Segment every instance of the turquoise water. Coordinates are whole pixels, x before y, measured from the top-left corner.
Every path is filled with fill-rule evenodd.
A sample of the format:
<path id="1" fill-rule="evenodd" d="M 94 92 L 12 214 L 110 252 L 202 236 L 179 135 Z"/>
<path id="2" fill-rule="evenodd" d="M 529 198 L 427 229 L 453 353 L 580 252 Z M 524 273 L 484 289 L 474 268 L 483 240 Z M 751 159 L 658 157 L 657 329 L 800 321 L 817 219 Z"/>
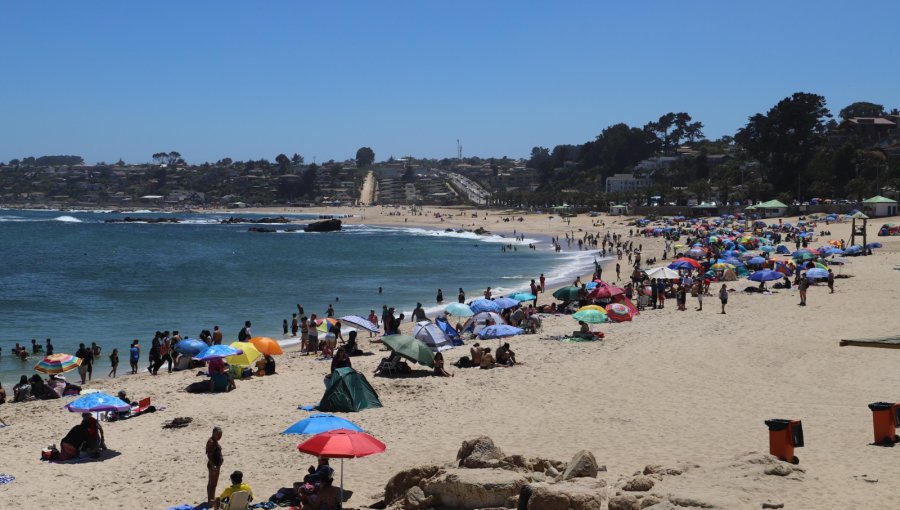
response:
<path id="1" fill-rule="evenodd" d="M 126 216 L 119 213 L 0 210 L 0 234 L 5 243 L 0 266 L 0 381 L 9 386 L 23 374 L 31 375 L 37 356 L 21 362 L 10 355 L 16 341 L 30 347 L 32 337 L 43 343 L 50 336 L 57 352 L 75 353 L 79 342 L 97 342 L 104 349 L 95 374 L 108 371 L 107 354 L 118 347 L 121 359 L 131 340 L 137 338 L 146 346 L 156 330 L 179 330 L 183 336 L 197 337 L 201 331 L 219 325 L 228 340 L 233 340 L 245 320 L 252 320 L 254 334 L 282 338 L 282 323 L 302 303 L 307 314 L 323 314 L 330 303 L 338 315 L 380 313 L 383 304 L 410 311 L 418 300 L 433 311 L 441 310 L 434 300 L 438 287 L 444 290 L 445 303 L 455 302 L 458 288 L 463 287 L 469 297 L 478 297 L 487 285 L 495 286 L 495 295 L 524 288 L 543 271 L 554 282 L 563 281 L 591 266 L 593 255 L 583 251 L 554 254 L 547 239 L 529 238 L 514 252 L 500 252 L 509 239 L 408 228 L 348 226 L 340 233 L 248 233 L 248 225 L 219 225 L 229 214 L 143 214 L 148 218 L 164 216 L 184 219 L 182 224 L 106 224 L 104 220 Z M 527 248 L 529 242 L 538 243 L 536 252 Z"/>

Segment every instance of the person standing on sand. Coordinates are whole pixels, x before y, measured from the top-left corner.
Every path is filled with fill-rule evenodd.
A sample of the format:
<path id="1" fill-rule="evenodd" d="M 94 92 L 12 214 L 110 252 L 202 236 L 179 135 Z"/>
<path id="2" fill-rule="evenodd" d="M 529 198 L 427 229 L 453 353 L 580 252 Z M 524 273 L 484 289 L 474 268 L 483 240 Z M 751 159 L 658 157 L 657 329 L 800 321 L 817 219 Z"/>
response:
<path id="1" fill-rule="evenodd" d="M 91 351 L 85 347 L 84 343 L 79 343 L 80 346 L 75 356 L 82 359 L 82 362 L 78 369 L 82 385 L 86 384 L 88 372 L 93 360 L 93 355 Z"/>
<path id="2" fill-rule="evenodd" d="M 369 314 L 368 319 L 374 325 L 377 327 L 379 326 L 379 321 L 374 309 L 372 309 Z M 369 334 L 369 338 L 372 338 L 374 335 L 374 333 L 370 331 Z"/>
<path id="3" fill-rule="evenodd" d="M 297 313 L 293 313 L 295 314 L 292 314 L 291 327 L 291 336 L 296 337 L 300 326 L 298 317 Z"/>
<path id="4" fill-rule="evenodd" d="M 800 278 L 799 287 L 798 285 L 800 296 L 800 301 L 799 306 L 806 306 L 807 291 L 809 287 L 809 280 L 804 273 Z"/>
<path id="5" fill-rule="evenodd" d="M 206 445 L 207 465 L 208 471 L 207 500 L 211 509 L 215 502 L 215 494 L 221 467 L 224 462 L 221 445 L 219 443 L 222 436 L 222 429 L 218 426 L 213 428 L 212 435 L 208 440 Z"/>
<path id="6" fill-rule="evenodd" d="M 492 294 L 491 287 L 487 287 L 483 295 L 484 295 L 484 299 L 491 300 L 492 298 Z"/>
<path id="7" fill-rule="evenodd" d="M 317 314 L 312 314 L 309 321 L 308 329 L 307 354 L 311 352 L 314 354 L 318 351 L 318 331 L 316 322 Z"/>
<path id="8" fill-rule="evenodd" d="M 723 284 L 719 292 L 719 298 L 721 302 L 722 309 L 721 314 L 726 314 L 725 309 L 728 300 L 727 285 Z"/>
<path id="9" fill-rule="evenodd" d="M 834 281 L 835 277 L 832 269 L 828 268 L 828 277 L 827 282 L 829 290 L 830 288 L 830 293 L 834 294 Z"/>
<path id="10" fill-rule="evenodd" d="M 541 273 L 539 278 L 540 286 L 540 291 L 541 293 L 545 292 L 545 281 L 546 281 L 545 277 L 543 273 Z"/>
<path id="11" fill-rule="evenodd" d="M 465 294 L 463 288 L 459 288 L 458 298 L 458 302 L 460 303 L 464 303 L 465 299 Z"/>
<path id="12" fill-rule="evenodd" d="M 333 318 L 335 313 L 333 306 L 330 304 L 329 304 L 326 311 L 326 317 L 329 318 Z"/>
<path id="13" fill-rule="evenodd" d="M 138 365 L 140 354 L 140 350 L 139 343 L 136 338 L 132 343 L 129 350 L 129 355 L 131 370 L 131 374 L 136 374 L 138 369 Z"/>
<path id="14" fill-rule="evenodd" d="M 115 378 L 118 364 L 119 363 L 118 352 L 117 348 L 113 350 L 109 357 L 111 366 L 112 367 L 108 375 L 111 378 Z"/>
<path id="15" fill-rule="evenodd" d="M 616 280 L 617 282 L 620 281 L 621 277 L 620 276 L 620 269 L 621 271 L 620 265 L 618 262 L 616 265 Z"/>
<path id="16" fill-rule="evenodd" d="M 219 345 L 221 344 L 223 339 L 223 335 L 218 325 L 217 324 L 214 328 L 212 336 L 212 341 L 213 345 Z"/>

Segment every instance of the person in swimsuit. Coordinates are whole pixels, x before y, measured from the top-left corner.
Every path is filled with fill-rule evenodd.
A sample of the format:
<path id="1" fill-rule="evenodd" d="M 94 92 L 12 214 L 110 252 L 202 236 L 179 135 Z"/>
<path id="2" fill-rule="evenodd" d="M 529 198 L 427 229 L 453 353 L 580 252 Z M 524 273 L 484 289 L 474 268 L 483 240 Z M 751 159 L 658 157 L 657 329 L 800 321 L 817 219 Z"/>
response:
<path id="1" fill-rule="evenodd" d="M 207 488 L 207 498 L 209 507 L 213 507 L 216 499 L 215 494 L 220 471 L 222 465 L 224 461 L 221 447 L 219 443 L 222 436 L 222 430 L 218 427 L 214 427 L 211 436 L 206 443 L 207 465 L 209 476 Z"/>

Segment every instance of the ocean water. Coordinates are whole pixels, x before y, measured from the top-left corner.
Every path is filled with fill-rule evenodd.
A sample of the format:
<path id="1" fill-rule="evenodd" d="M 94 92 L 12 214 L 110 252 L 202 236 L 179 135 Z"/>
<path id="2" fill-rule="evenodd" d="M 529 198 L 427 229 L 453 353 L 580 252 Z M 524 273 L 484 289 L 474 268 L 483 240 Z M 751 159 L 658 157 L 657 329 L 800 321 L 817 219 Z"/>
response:
<path id="1" fill-rule="evenodd" d="M 324 233 L 284 232 L 286 226 L 266 225 L 283 231 L 276 233 L 249 233 L 247 224 L 223 225 L 218 222 L 230 214 L 150 213 L 126 214 L 151 218 L 163 216 L 183 219 L 181 224 L 107 224 L 105 220 L 127 215 L 111 212 L 32 211 L 0 210 L 0 234 L 4 244 L 0 260 L 0 381 L 11 386 L 22 374 L 31 375 L 38 356 L 23 362 L 10 356 L 16 341 L 30 348 L 32 337 L 42 344 L 49 336 L 57 352 L 75 353 L 79 342 L 96 342 L 104 348 L 94 374 L 108 372 L 107 355 L 116 347 L 120 353 L 120 373 L 127 372 L 127 349 L 132 339 L 140 339 L 145 352 L 155 330 L 179 330 L 183 336 L 197 337 L 201 331 L 219 325 L 228 341 L 234 340 L 245 319 L 252 321 L 254 334 L 282 338 L 282 323 L 302 304 L 307 315 L 315 312 L 321 317 L 330 303 L 338 316 L 349 314 L 367 315 L 371 308 L 380 316 L 383 303 L 408 312 L 419 301 L 433 313 L 442 309 L 435 301 L 437 289 L 444 290 L 445 305 L 456 300 L 458 288 L 464 287 L 468 299 L 478 297 L 489 284 L 497 295 L 527 288 L 529 281 L 543 272 L 551 283 L 566 281 L 590 269 L 594 255 L 587 252 L 553 253 L 548 239 L 533 237 L 515 244 L 517 251 L 502 253 L 501 246 L 513 242 L 508 238 L 422 229 L 348 225 L 342 232 Z M 527 243 L 535 243 L 538 250 L 528 250 Z M 311 217 L 294 215 L 300 221 Z"/>

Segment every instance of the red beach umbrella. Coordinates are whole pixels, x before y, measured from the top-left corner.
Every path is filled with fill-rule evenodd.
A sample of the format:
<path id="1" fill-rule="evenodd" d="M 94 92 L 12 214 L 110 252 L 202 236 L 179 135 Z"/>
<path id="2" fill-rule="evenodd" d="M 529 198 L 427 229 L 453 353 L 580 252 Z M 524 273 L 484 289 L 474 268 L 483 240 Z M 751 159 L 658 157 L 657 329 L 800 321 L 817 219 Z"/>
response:
<path id="1" fill-rule="evenodd" d="M 616 322 L 631 321 L 633 317 L 633 314 L 630 308 L 621 303 L 613 303 L 606 306 L 608 318 L 612 321 Z"/>
<path id="2" fill-rule="evenodd" d="M 601 286 L 598 286 L 586 296 L 590 299 L 606 299 L 625 294 L 624 289 L 615 286 L 609 285 L 605 285 Z"/>
<path id="3" fill-rule="evenodd" d="M 384 452 L 386 448 L 385 444 L 366 433 L 343 429 L 338 429 L 318 434 L 297 446 L 298 451 L 320 457 L 341 458 L 341 499 L 343 502 L 343 459 L 363 457 Z"/>

